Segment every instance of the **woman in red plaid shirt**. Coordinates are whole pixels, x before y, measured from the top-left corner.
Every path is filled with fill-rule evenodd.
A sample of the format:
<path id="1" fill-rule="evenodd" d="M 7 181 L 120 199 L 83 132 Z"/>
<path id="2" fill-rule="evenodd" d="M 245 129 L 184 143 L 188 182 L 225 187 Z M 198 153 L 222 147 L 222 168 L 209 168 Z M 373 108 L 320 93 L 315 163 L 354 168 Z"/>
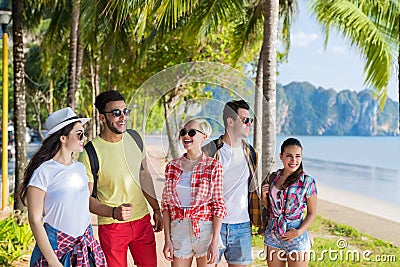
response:
<path id="1" fill-rule="evenodd" d="M 205 155 L 201 149 L 201 144 L 211 135 L 211 127 L 205 119 L 195 118 L 186 122 L 184 126 L 180 131 L 180 137 L 186 152 L 182 157 L 170 161 L 166 167 L 166 181 L 161 202 L 163 215 L 165 242 L 163 253 L 167 260 L 171 261 L 172 266 L 190 266 L 194 257 L 196 257 L 197 266 L 213 266 L 219 255 L 219 236 L 222 220 L 227 215 L 222 193 L 222 166 L 219 161 Z"/>

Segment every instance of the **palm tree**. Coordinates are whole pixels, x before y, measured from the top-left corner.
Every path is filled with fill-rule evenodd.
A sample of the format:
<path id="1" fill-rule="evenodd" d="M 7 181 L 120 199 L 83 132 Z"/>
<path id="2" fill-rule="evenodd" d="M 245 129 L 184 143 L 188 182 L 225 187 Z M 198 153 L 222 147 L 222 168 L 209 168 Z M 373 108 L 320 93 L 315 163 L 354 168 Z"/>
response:
<path id="1" fill-rule="evenodd" d="M 26 123 L 26 104 L 25 93 L 24 60 L 23 27 L 22 27 L 24 4 L 23 6 L 24 0 L 13 0 L 12 3 L 13 37 L 13 55 L 14 77 L 14 125 L 15 133 L 16 151 L 15 174 L 15 192 L 19 192 L 19 186 L 23 179 L 23 173 L 27 162 L 26 139 L 25 135 Z M 24 210 L 25 208 L 20 199 L 15 195 L 14 209 Z"/>
<path id="2" fill-rule="evenodd" d="M 265 99 L 265 106 L 263 106 L 262 123 L 263 142 L 262 143 L 262 177 L 267 177 L 271 169 L 274 164 L 276 140 L 275 126 L 276 110 L 276 81 L 277 61 L 276 61 L 278 34 L 279 10 L 279 0 L 266 0 L 264 8 L 264 31 L 262 55 L 263 64 L 263 96 Z"/>
<path id="3" fill-rule="evenodd" d="M 82 54 L 83 52 L 78 53 L 79 48 L 83 50 L 83 47 L 79 45 L 78 41 L 79 37 L 79 28 L 80 6 L 80 0 L 72 0 L 72 9 L 70 23 L 70 34 L 69 59 L 68 78 L 68 82 L 67 99 L 68 105 L 74 110 L 76 110 L 76 104 L 75 95 L 77 88 L 77 84 L 79 84 L 80 76 L 78 73 L 80 71 L 79 67 L 83 63 L 78 61 L 78 54 Z M 82 60 L 82 57 L 79 58 Z"/>

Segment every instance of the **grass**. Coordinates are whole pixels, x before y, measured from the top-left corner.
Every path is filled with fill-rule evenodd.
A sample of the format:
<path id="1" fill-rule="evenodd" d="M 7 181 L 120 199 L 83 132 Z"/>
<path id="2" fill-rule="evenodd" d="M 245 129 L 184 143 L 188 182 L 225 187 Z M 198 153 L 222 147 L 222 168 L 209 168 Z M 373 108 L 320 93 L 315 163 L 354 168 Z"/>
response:
<path id="1" fill-rule="evenodd" d="M 361 233 L 355 228 L 345 225 L 336 223 L 318 215 L 310 230 L 314 237 L 314 245 L 311 250 L 309 267 L 318 267 L 322 266 L 326 267 L 337 266 L 343 267 L 354 266 L 378 266 L 383 267 L 396 266 L 400 266 L 400 251 L 399 247 L 393 245 L 388 242 L 378 239 L 366 234 Z M 263 247 L 263 237 L 259 235 L 253 235 L 253 245 L 254 251 L 260 251 Z M 266 266 L 266 261 L 257 257 L 252 266 Z"/>

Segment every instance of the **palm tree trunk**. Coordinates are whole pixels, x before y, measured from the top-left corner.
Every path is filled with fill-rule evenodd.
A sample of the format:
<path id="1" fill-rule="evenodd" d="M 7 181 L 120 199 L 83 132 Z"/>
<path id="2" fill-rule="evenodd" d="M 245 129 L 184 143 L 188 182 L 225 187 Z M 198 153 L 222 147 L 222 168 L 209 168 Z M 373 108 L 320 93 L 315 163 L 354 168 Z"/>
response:
<path id="1" fill-rule="evenodd" d="M 79 93 L 80 91 L 80 80 L 82 68 L 83 61 L 84 47 L 82 44 L 78 34 L 77 56 L 76 68 L 75 83 L 75 91 Z M 80 104 L 76 102 L 78 100 L 75 100 L 76 103 L 75 104 L 76 107 Z M 78 32 L 79 34 L 79 24 L 78 26 Z"/>
<path id="2" fill-rule="evenodd" d="M 99 72 L 99 65 L 97 61 L 93 55 L 91 56 L 90 67 L 91 84 L 92 88 L 92 115 L 94 119 L 93 118 L 92 131 L 92 138 L 94 138 L 99 132 L 100 134 L 100 124 L 98 116 L 98 111 L 94 105 L 96 96 L 100 93 Z"/>
<path id="3" fill-rule="evenodd" d="M 12 3 L 13 37 L 13 54 L 14 76 L 14 125 L 16 149 L 15 176 L 15 192 L 19 192 L 19 188 L 22 181 L 24 172 L 27 162 L 26 139 L 25 135 L 26 123 L 26 105 L 25 90 L 24 67 L 24 55 L 23 32 L 22 24 L 24 7 L 23 6 L 23 0 L 14 0 Z M 18 194 L 14 194 L 14 209 L 25 210 L 26 208 L 18 196 Z"/>
<path id="4" fill-rule="evenodd" d="M 180 155 L 178 147 L 178 141 L 179 143 L 176 132 L 177 133 L 174 120 L 173 109 L 169 103 L 167 103 L 166 99 L 166 95 L 164 95 L 162 101 L 163 101 L 164 111 L 164 115 L 166 123 L 166 127 L 169 144 L 169 150 L 173 159 L 178 158 Z"/>
<path id="5" fill-rule="evenodd" d="M 275 129 L 276 107 L 276 52 L 278 27 L 279 5 L 279 0 L 266 0 L 264 8 L 264 17 L 263 56 L 263 95 L 265 99 L 265 106 L 263 108 L 263 122 L 262 131 L 263 135 L 262 154 L 262 177 L 266 177 L 275 166 L 275 156 L 276 138 Z"/>
<path id="6" fill-rule="evenodd" d="M 262 46 L 259 57 L 258 61 L 256 78 L 255 99 L 254 109 L 255 113 L 254 120 L 254 136 L 253 143 L 255 148 L 258 152 L 258 166 L 261 166 L 262 158 L 262 153 L 260 153 L 262 150 L 262 130 L 263 96 L 262 92 L 263 80 L 263 46 Z M 257 168 L 257 177 L 262 177 L 262 168 Z"/>
<path id="7" fill-rule="evenodd" d="M 76 86 L 76 79 L 77 57 L 78 37 L 79 21 L 80 11 L 80 0 L 73 0 L 72 3 L 71 26 L 70 33 L 70 50 L 69 61 L 68 80 L 67 103 L 74 111 L 76 108 L 75 98 Z"/>

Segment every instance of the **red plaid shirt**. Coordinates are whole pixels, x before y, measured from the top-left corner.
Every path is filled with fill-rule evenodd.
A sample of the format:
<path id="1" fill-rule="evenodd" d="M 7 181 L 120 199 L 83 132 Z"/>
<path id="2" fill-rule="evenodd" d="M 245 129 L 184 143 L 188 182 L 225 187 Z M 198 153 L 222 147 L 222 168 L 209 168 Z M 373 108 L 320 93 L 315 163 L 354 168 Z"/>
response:
<path id="1" fill-rule="evenodd" d="M 70 259 L 72 263 L 75 258 L 76 260 L 76 267 L 85 267 L 89 266 L 89 253 L 88 249 L 89 247 L 94 258 L 96 267 L 107 267 L 105 256 L 99 244 L 95 238 L 90 233 L 90 225 L 83 235 L 76 238 L 73 237 L 60 231 L 57 231 L 57 248 L 54 252 L 59 260 L 67 253 L 70 253 Z M 49 267 L 48 263 L 42 254 L 39 260 L 31 265 L 34 267 Z M 76 245 L 76 254 L 74 254 L 74 249 Z"/>
<path id="2" fill-rule="evenodd" d="M 198 223 L 199 220 L 212 221 L 214 215 L 223 218 L 227 215 L 223 197 L 222 174 L 222 166 L 220 162 L 213 158 L 206 156 L 204 152 L 199 162 L 193 169 L 191 179 L 191 208 L 182 208 L 182 206 L 176 190 L 176 186 L 182 174 L 182 162 L 184 155 L 180 158 L 171 161 L 167 164 L 165 173 L 166 177 L 165 186 L 163 190 L 161 206 L 162 211 L 169 211 L 172 220 L 187 218 L 191 219 L 193 226 L 193 231 L 196 237 L 200 238 L 200 229 Z"/>

